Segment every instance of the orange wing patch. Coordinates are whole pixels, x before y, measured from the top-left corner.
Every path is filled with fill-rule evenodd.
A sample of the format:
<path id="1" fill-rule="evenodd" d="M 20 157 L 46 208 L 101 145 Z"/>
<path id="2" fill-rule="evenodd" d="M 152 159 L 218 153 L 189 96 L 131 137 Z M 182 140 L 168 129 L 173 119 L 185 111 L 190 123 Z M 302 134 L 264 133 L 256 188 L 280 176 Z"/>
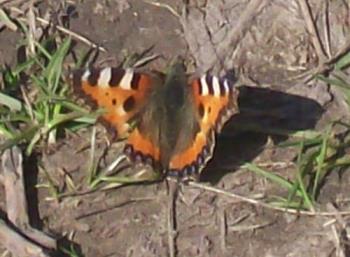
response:
<path id="1" fill-rule="evenodd" d="M 220 132 L 223 125 L 233 114 L 237 112 L 237 99 L 238 93 L 228 81 L 229 80 L 220 80 L 216 77 L 206 75 L 194 81 L 191 84 L 193 92 L 194 101 L 197 111 L 198 122 L 200 126 L 200 130 L 197 134 L 189 148 L 173 156 L 169 164 L 169 171 L 170 175 L 183 176 L 194 175 L 200 172 L 211 157 L 212 155 L 215 142 L 215 132 Z"/>
<path id="2" fill-rule="evenodd" d="M 174 176 L 186 177 L 192 175 L 199 173 L 211 156 L 212 149 L 214 145 L 214 133 L 212 132 L 210 136 L 205 135 L 202 131 L 196 135 L 196 137 L 191 146 L 184 151 L 173 156 L 170 161 L 169 166 L 169 175 Z"/>
<path id="3" fill-rule="evenodd" d="M 147 163 L 153 166 L 158 165 L 160 161 L 160 151 L 159 147 L 155 146 L 151 141 L 142 135 L 138 129 L 139 128 L 135 128 L 131 133 L 128 138 L 127 141 L 125 148 L 125 152 L 131 159 L 145 163 Z"/>
<path id="4" fill-rule="evenodd" d="M 102 116 L 102 118 L 110 127 L 114 128 L 117 133 L 118 138 L 122 138 L 126 137 L 130 129 L 130 125 L 128 122 L 140 109 L 144 105 L 146 97 L 150 90 L 152 82 L 152 78 L 145 74 L 134 73 L 134 71 L 130 69 L 125 70 L 114 68 L 105 68 L 103 69 L 94 69 L 76 72 L 73 76 L 73 82 L 75 90 L 90 100 L 95 107 L 103 108 L 105 112 Z"/>

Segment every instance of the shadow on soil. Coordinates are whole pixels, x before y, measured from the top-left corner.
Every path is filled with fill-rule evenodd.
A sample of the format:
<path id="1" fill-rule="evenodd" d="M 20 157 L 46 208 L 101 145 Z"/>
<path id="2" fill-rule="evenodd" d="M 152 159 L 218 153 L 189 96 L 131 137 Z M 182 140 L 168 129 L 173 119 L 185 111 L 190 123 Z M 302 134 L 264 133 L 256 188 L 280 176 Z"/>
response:
<path id="1" fill-rule="evenodd" d="M 200 180 L 205 182 L 218 183 L 223 176 L 245 162 L 253 160 L 263 149 L 269 137 L 276 143 L 286 140 L 288 136 L 281 136 L 281 131 L 288 132 L 292 132 L 309 129 L 313 129 L 323 112 L 323 108 L 316 101 L 303 97 L 287 94 L 282 92 L 274 91 L 270 89 L 244 86 L 239 88 L 239 97 L 238 101 L 240 113 L 234 116 L 225 126 L 217 141 L 213 158 L 201 174 Z"/>
<path id="2" fill-rule="evenodd" d="M 37 166 L 37 157 L 34 153 L 32 156 L 24 160 L 25 166 L 24 164 L 26 174 L 30 174 L 30 176 L 25 176 L 26 198 L 27 196 L 28 209 L 30 220 L 30 224 L 35 228 L 42 230 L 43 228 L 43 223 L 40 216 L 38 206 L 39 206 L 38 193 L 36 186 L 38 182 L 38 178 L 39 172 Z M 77 256 L 82 256 L 81 247 L 77 244 L 59 235 L 50 235 L 58 239 L 57 242 L 57 250 L 55 251 L 47 249 L 50 254 L 55 257 L 67 257 L 73 256 L 61 250 L 63 249 L 69 250 L 74 249 L 75 253 L 80 254 Z"/>
<path id="3" fill-rule="evenodd" d="M 215 184 L 226 174 L 235 170 L 235 168 L 245 162 L 253 160 L 263 149 L 269 137 L 276 143 L 286 140 L 288 136 L 281 136 L 280 131 L 287 131 L 291 132 L 314 128 L 323 111 L 322 107 L 318 103 L 313 100 L 306 98 L 275 91 L 268 89 L 243 86 L 239 88 L 240 92 L 238 101 L 239 105 L 240 113 L 234 116 L 226 125 L 218 138 L 213 159 L 205 169 L 201 175 L 200 181 Z M 37 208 L 38 204 L 37 193 L 34 187 L 38 172 L 36 169 L 31 172 L 33 176 L 27 183 L 27 189 L 33 190 L 26 193 L 31 197 L 30 206 L 30 212 L 33 224 L 38 228 L 42 228 L 42 225 Z M 81 256 L 81 247 L 73 242 L 64 238 L 59 241 L 59 249 L 74 249 Z M 54 253 L 54 256 L 70 256 L 67 254 L 60 251 Z M 27 161 L 31 163 L 30 167 L 34 167 L 35 158 Z"/>

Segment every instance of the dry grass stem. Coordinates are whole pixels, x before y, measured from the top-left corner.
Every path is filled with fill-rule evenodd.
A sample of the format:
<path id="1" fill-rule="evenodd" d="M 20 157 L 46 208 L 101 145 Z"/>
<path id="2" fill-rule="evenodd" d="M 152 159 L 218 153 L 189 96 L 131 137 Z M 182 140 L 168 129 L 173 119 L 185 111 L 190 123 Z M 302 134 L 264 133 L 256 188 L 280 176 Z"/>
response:
<path id="1" fill-rule="evenodd" d="M 235 52 L 239 42 L 244 36 L 248 30 L 251 26 L 254 19 L 270 2 L 265 0 L 251 0 L 239 18 L 236 25 L 234 29 L 228 32 L 227 38 L 230 39 L 225 41 L 228 43 L 219 45 L 216 51 L 220 60 L 224 60 L 226 56 L 231 56 Z M 230 49 L 230 53 L 227 53 L 228 49 Z"/>
<path id="2" fill-rule="evenodd" d="M 309 33 L 319 59 L 319 65 L 324 63 L 328 59 L 324 51 L 318 32 L 311 13 L 311 10 L 308 4 L 307 0 L 298 0 L 299 4 L 306 23 L 306 26 Z"/>
<path id="3" fill-rule="evenodd" d="M 227 248 L 226 244 L 227 228 L 227 221 L 225 209 L 221 208 L 219 210 L 219 214 L 220 232 L 220 242 L 221 250 L 224 252 L 226 252 Z"/>
<path id="4" fill-rule="evenodd" d="M 176 204 L 177 192 L 178 186 L 176 182 L 169 180 L 167 180 L 169 188 L 169 190 L 168 195 L 169 193 L 168 205 L 167 209 L 168 213 L 167 220 L 168 236 L 169 256 L 171 257 L 175 257 L 176 255 Z"/>
<path id="5" fill-rule="evenodd" d="M 327 212 L 316 212 L 301 210 L 291 209 L 273 206 L 269 204 L 247 197 L 243 196 L 221 189 L 210 186 L 195 182 L 191 181 L 187 183 L 189 184 L 188 185 L 195 188 L 201 189 L 221 195 L 228 196 L 226 197 L 234 198 L 247 203 L 264 208 L 282 212 L 299 215 L 316 216 L 335 216 L 339 215 L 344 216 L 348 216 L 350 215 L 350 211 Z"/>
<path id="6" fill-rule="evenodd" d="M 329 21 L 329 4 L 328 0 L 325 0 L 324 3 L 324 7 L 323 24 L 324 30 L 325 46 L 325 50 L 329 58 L 330 57 L 332 56 L 331 49 L 330 28 Z"/>
<path id="7" fill-rule="evenodd" d="M 171 6 L 167 4 L 154 1 L 146 0 L 142 0 L 146 3 L 157 7 L 164 8 L 171 12 L 172 14 L 178 18 L 180 18 L 180 14 L 176 11 Z"/>
<path id="8" fill-rule="evenodd" d="M 85 37 L 82 36 L 77 33 L 70 30 L 59 25 L 56 25 L 55 28 L 61 32 L 62 32 L 76 39 L 89 46 L 89 47 L 96 48 L 101 51 L 103 52 L 107 52 L 107 50 L 105 48 L 94 43 Z M 50 21 L 48 21 L 40 17 L 36 17 L 36 20 L 42 24 L 45 25 L 49 25 L 50 23 Z M 24 14 L 22 10 L 21 10 L 17 8 L 13 7 L 10 9 L 20 14 Z"/>

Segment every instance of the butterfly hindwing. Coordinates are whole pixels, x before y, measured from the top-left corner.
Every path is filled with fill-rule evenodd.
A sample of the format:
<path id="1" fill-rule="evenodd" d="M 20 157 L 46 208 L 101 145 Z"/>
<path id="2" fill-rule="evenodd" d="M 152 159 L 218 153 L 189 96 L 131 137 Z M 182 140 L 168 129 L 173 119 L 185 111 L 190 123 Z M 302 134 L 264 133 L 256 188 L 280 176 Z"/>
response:
<path id="1" fill-rule="evenodd" d="M 193 104 L 195 108 L 199 126 L 199 130 L 193 137 L 191 144 L 184 150 L 175 154 L 171 159 L 169 163 L 169 175 L 182 176 L 182 177 L 191 176 L 198 174 L 210 158 L 211 158 L 215 142 L 215 132 L 220 132 L 223 125 L 233 114 L 237 112 L 237 99 L 238 93 L 229 80 L 225 79 L 220 79 L 214 76 L 204 75 L 203 76 L 190 82 L 190 86 L 193 94 Z"/>

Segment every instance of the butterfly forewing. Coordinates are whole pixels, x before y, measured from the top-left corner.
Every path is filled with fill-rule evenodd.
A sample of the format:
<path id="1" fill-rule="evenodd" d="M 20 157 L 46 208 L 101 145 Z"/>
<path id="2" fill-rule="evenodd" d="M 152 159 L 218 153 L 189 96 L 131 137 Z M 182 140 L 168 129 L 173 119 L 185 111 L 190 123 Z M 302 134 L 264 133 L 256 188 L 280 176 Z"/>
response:
<path id="1" fill-rule="evenodd" d="M 73 74 L 73 82 L 75 91 L 80 94 L 96 107 L 103 108 L 104 112 L 102 119 L 107 122 L 116 130 L 118 137 L 125 137 L 129 127 L 128 122 L 142 106 L 143 102 L 150 89 L 151 85 L 150 81 L 146 76 L 140 75 L 135 76 L 133 70 L 124 70 L 116 68 L 106 68 L 102 69 L 95 69 L 79 70 Z M 135 79 L 143 82 L 137 91 L 134 89 Z"/>

